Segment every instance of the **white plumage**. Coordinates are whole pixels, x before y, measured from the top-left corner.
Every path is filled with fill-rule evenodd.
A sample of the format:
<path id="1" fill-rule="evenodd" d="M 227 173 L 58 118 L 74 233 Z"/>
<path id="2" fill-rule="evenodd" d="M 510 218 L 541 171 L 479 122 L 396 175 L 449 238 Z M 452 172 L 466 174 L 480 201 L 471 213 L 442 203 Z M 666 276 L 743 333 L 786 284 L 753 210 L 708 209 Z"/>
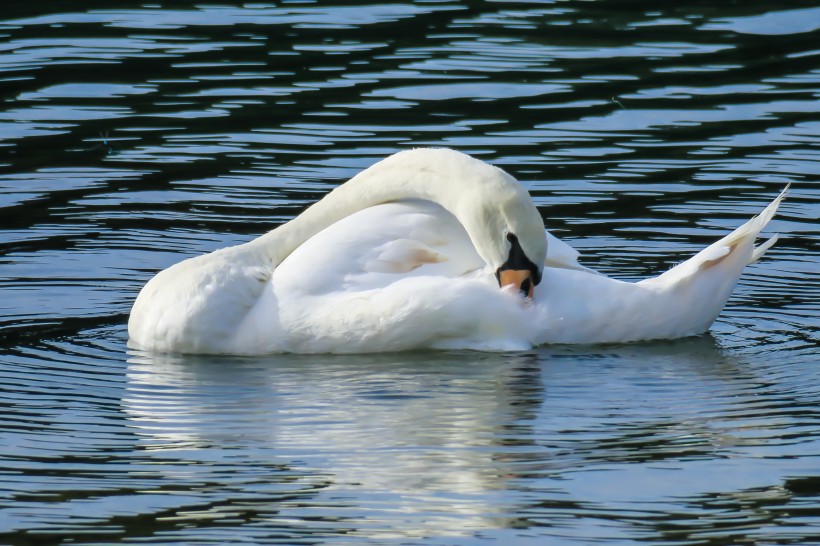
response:
<path id="1" fill-rule="evenodd" d="M 528 195 L 508 174 L 451 150 L 415 150 L 394 155 L 350 180 L 295 220 L 249 243 L 185 261 L 160 273 L 145 286 L 136 301 L 128 324 L 131 346 L 148 350 L 207 353 L 261 354 L 283 352 L 368 352 L 431 348 L 466 348 L 484 350 L 516 350 L 546 343 L 598 343 L 681 337 L 705 332 L 723 308 L 745 266 L 759 258 L 777 237 L 756 248 L 755 239 L 777 210 L 786 190 L 759 215 L 689 260 L 655 278 L 635 283 L 618 281 L 579 265 L 577 251 L 545 231 Z M 503 240 L 510 230 L 520 236 L 525 252 L 546 265 L 532 302 L 526 302 L 516 290 L 500 289 L 494 274 L 510 247 Z"/>

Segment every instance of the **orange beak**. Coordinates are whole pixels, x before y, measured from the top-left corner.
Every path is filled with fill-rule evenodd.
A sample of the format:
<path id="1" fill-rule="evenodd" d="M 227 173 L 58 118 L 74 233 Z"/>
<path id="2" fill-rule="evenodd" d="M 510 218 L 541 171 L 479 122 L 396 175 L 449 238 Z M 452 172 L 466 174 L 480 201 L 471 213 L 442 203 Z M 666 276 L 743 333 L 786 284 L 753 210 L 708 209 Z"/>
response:
<path id="1" fill-rule="evenodd" d="M 512 285 L 526 297 L 532 299 L 534 294 L 534 284 L 532 281 L 532 273 L 528 270 L 517 270 L 507 269 L 499 272 L 498 275 L 499 285 L 502 287 Z"/>

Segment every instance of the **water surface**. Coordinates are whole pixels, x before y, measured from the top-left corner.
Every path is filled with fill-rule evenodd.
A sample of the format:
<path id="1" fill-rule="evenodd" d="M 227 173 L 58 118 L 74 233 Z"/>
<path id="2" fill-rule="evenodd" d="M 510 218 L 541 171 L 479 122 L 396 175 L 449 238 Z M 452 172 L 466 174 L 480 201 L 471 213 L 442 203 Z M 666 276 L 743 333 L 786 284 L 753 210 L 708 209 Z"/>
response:
<path id="1" fill-rule="evenodd" d="M 100 543 L 463 544 L 811 544 L 820 530 L 820 417 L 818 241 L 820 152 L 820 8 L 795 1 L 716 5 L 704 2 L 372 2 L 219 3 L 176 8 L 108 0 L 69 6 L 59 2 L 10 2 L 0 18 L 0 542 L 12 544 Z M 638 280 L 681 261 L 760 211 L 790 181 L 793 189 L 770 228 L 783 237 L 761 262 L 749 267 L 710 335 L 678 341 L 614 346 L 544 347 L 521 353 L 430 352 L 358 356 L 182 357 L 127 351 L 126 317 L 138 290 L 155 272 L 184 258 L 250 239 L 293 217 L 307 204 L 385 155 L 414 146 L 450 146 L 505 168 L 528 186 L 549 228 L 583 252 L 585 264 L 626 280 Z"/>

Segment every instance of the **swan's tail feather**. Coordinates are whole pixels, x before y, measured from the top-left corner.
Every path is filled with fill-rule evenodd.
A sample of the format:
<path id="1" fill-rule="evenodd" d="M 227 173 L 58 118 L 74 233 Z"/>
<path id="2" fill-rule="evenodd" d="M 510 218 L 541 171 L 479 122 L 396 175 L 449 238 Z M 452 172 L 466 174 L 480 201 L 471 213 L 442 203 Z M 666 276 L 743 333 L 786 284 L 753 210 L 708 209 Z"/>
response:
<path id="1" fill-rule="evenodd" d="M 787 194 L 791 184 L 788 184 L 780 194 L 759 214 L 726 236 L 703 251 L 697 257 L 704 258 L 698 265 L 701 269 L 713 267 L 723 260 L 739 248 L 748 248 L 744 243 L 753 244 L 760 233 L 771 220 L 777 211 L 780 204 Z M 748 265 L 760 259 L 764 254 L 778 239 L 778 235 L 775 235 L 757 247 L 752 246 L 752 252 L 747 261 L 742 265 Z"/>
<path id="2" fill-rule="evenodd" d="M 762 244 L 755 247 L 752 257 L 749 263 L 753 263 L 759 260 L 766 252 L 770 248 L 776 243 L 779 238 L 779 234 L 776 234 L 770 238 Z"/>
<path id="3" fill-rule="evenodd" d="M 789 185 L 759 214 L 729 234 L 692 257 L 658 277 L 641 282 L 660 282 L 673 285 L 687 278 L 691 278 L 699 272 L 719 267 L 728 276 L 739 275 L 744 267 L 760 259 L 764 254 L 778 239 L 777 234 L 755 248 L 754 243 L 756 239 L 775 214 L 780 204 L 787 194 Z"/>
<path id="4" fill-rule="evenodd" d="M 777 234 L 756 247 L 755 242 L 760 233 L 772 218 L 788 192 L 788 186 L 763 211 L 729 234 L 684 262 L 655 278 L 637 283 L 667 296 L 667 308 L 676 310 L 671 315 L 675 317 L 674 331 L 679 335 L 691 335 L 705 332 L 720 313 L 733 291 L 745 267 L 757 260 L 777 241 Z"/>
<path id="5" fill-rule="evenodd" d="M 777 198 L 770 203 L 762 213 L 751 221 L 759 223 L 758 233 L 764 228 L 776 213 L 780 204 L 786 196 L 790 188 L 791 183 L 787 185 Z M 759 260 L 765 253 L 765 252 L 775 244 L 779 238 L 779 234 L 776 234 L 755 248 L 752 257 L 749 263 L 753 263 Z"/>

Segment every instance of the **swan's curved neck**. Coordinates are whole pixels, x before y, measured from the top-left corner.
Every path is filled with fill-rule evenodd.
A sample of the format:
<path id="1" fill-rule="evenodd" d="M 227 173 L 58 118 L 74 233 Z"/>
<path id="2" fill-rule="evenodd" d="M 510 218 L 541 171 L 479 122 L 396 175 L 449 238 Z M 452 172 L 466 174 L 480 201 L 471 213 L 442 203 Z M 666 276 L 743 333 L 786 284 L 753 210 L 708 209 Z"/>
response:
<path id="1" fill-rule="evenodd" d="M 542 227 L 541 220 L 526 191 L 513 177 L 494 167 L 464 154 L 446 149 L 417 149 L 398 153 L 379 162 L 335 189 L 296 218 L 247 244 L 260 251 L 274 268 L 309 238 L 342 219 L 363 209 L 385 203 L 405 199 L 422 199 L 437 203 L 454 215 L 464 227 L 482 258 L 488 263 L 496 267 L 497 256 L 503 256 L 502 242 L 505 218 L 491 211 L 503 210 L 502 204 L 513 203 L 519 208 L 514 211 L 535 216 Z"/>

